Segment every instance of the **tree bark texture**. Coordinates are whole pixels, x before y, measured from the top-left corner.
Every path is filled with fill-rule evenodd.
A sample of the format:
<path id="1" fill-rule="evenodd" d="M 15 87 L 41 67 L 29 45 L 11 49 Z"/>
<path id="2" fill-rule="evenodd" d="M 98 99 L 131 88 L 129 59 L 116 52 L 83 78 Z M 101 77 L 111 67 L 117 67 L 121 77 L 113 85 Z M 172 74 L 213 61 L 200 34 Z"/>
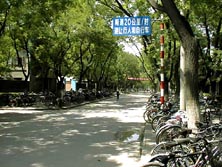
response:
<path id="1" fill-rule="evenodd" d="M 185 63 L 184 74 L 184 88 L 183 88 L 186 93 L 186 109 L 188 120 L 188 128 L 194 129 L 195 131 L 196 127 L 195 122 L 200 120 L 199 106 L 198 75 L 198 54 L 199 56 L 198 44 L 197 40 L 196 40 L 190 25 L 187 21 L 184 16 L 182 16 L 176 5 L 173 0 L 161 0 L 162 2 L 162 6 L 158 5 L 155 0 L 149 0 L 150 4 L 157 9 L 162 11 L 166 13 L 170 19 L 180 39 L 182 47 L 184 48 Z"/>
<path id="2" fill-rule="evenodd" d="M 185 72 L 185 56 L 184 49 L 181 45 L 180 50 L 180 110 L 186 111 L 186 96 L 185 92 L 186 94 L 185 85 L 185 74 L 184 76 Z"/>
<path id="3" fill-rule="evenodd" d="M 190 39 L 186 41 L 185 40 L 183 44 L 185 53 L 185 72 L 184 76 L 185 80 L 186 100 L 186 109 L 189 122 L 188 123 L 188 128 L 195 129 L 196 129 L 196 127 L 195 122 L 200 120 L 199 105 L 198 76 L 198 52 L 198 43 L 195 38 L 190 38 L 192 39 L 187 38 Z"/>
<path id="4" fill-rule="evenodd" d="M 186 93 L 186 99 L 184 99 L 186 104 L 186 109 L 188 120 L 188 128 L 195 129 L 196 129 L 196 127 L 195 122 L 200 120 L 199 111 L 198 81 L 198 44 L 195 38 L 192 30 L 189 24 L 186 20 L 180 13 L 175 4 L 172 0 L 162 0 L 163 5 L 175 28 L 180 38 L 182 46 L 184 49 L 185 66 L 184 71 L 184 85 L 185 87 L 183 88 Z"/>

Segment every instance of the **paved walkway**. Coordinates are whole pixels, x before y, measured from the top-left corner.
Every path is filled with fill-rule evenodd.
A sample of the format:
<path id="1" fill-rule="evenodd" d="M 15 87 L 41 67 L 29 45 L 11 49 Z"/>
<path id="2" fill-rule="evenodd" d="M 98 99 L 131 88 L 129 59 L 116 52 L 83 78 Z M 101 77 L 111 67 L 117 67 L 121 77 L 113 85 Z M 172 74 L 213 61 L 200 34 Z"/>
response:
<path id="1" fill-rule="evenodd" d="M 130 94 L 128 95 L 121 95 L 119 101 L 116 101 L 116 97 L 65 110 L 33 110 L 29 109 L 5 110 L 0 110 L 0 164 L 4 167 L 138 167 L 145 163 L 149 157 L 149 151 L 153 148 L 154 142 L 154 135 L 148 126 L 145 135 L 146 141 L 141 145 L 140 139 L 142 131 L 145 125 L 142 116 L 145 109 L 145 105 L 147 98 L 147 94 Z"/>

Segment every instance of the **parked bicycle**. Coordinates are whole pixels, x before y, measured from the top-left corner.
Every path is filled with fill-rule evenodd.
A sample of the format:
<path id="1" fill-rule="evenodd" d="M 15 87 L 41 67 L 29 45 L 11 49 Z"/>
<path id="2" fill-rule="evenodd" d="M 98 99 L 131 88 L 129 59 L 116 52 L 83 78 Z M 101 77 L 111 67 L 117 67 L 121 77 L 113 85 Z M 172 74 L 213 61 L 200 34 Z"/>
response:
<path id="1" fill-rule="evenodd" d="M 186 139 L 174 141 L 174 145 L 172 142 L 170 143 L 159 144 L 163 146 L 161 148 L 160 145 L 158 149 L 162 148 L 167 149 L 165 153 L 158 153 L 153 156 L 152 157 L 149 162 L 158 162 L 158 165 L 161 165 L 165 167 L 171 167 L 175 166 L 182 167 L 221 167 L 222 165 L 222 152 L 221 145 L 222 139 L 216 140 L 208 140 L 204 138 L 186 138 Z M 178 149 L 179 147 L 183 149 Z M 183 147 L 180 146 L 183 145 Z M 157 151 L 157 146 L 156 149 Z M 146 166 L 145 164 L 144 167 Z"/>

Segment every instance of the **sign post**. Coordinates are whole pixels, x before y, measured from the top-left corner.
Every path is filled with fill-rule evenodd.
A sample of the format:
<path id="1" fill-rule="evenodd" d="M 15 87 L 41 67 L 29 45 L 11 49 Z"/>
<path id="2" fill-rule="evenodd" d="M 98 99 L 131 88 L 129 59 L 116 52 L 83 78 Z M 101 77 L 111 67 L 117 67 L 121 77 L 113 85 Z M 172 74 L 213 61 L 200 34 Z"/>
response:
<path id="1" fill-rule="evenodd" d="M 161 69 L 160 80 L 160 90 L 161 94 L 160 101 L 163 106 L 164 102 L 164 36 L 162 33 L 160 36 L 160 56 L 161 64 L 160 71 Z M 164 24 L 162 21 L 160 24 L 160 31 L 163 32 L 164 30 Z"/>

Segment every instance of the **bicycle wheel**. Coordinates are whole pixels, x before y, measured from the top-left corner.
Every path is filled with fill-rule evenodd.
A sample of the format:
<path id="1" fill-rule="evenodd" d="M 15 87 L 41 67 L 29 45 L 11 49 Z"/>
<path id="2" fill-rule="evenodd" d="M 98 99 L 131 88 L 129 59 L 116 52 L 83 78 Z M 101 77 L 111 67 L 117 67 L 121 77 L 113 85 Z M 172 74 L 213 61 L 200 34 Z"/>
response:
<path id="1" fill-rule="evenodd" d="M 164 142 L 157 144 L 151 151 L 151 153 L 150 153 L 152 156 L 157 154 L 161 154 L 162 152 L 162 154 L 168 152 L 170 152 L 171 148 L 172 148 L 168 142 Z"/>
<path id="2" fill-rule="evenodd" d="M 156 131 L 156 126 L 157 128 L 158 124 L 159 119 L 160 119 L 164 116 L 162 115 L 158 115 L 154 117 L 151 122 L 151 126 L 154 131 Z"/>
<path id="3" fill-rule="evenodd" d="M 165 123 L 164 125 L 157 129 L 156 130 L 156 135 L 158 135 L 162 130 L 167 128 L 168 127 L 172 125 L 173 124 Z"/>
<path id="4" fill-rule="evenodd" d="M 171 117 L 168 115 L 162 117 L 158 120 L 157 125 L 155 129 L 156 131 L 160 129 L 162 127 L 167 124 L 167 120 Z"/>
<path id="5" fill-rule="evenodd" d="M 164 167 L 165 167 L 168 161 L 171 157 L 171 154 L 169 153 L 159 153 L 161 154 L 157 154 L 151 157 L 152 158 L 148 161 L 151 162 L 158 162 L 164 164 Z"/>
<path id="6" fill-rule="evenodd" d="M 158 154 L 152 157 L 150 161 L 151 162 L 158 162 L 164 164 L 164 167 L 192 167 L 190 166 L 194 165 L 195 161 L 191 156 L 187 156 L 187 154 L 182 151 L 174 151 L 170 153 L 160 154 Z"/>
<path id="7" fill-rule="evenodd" d="M 179 143 L 176 141 L 171 141 L 167 142 L 162 142 L 158 144 L 152 149 L 150 154 L 152 155 L 164 153 L 177 152 L 179 151 L 184 153 L 187 154 L 185 153 L 190 153 L 192 151 L 189 146 L 190 145 L 186 145 L 189 143 Z"/>
<path id="8" fill-rule="evenodd" d="M 148 114 L 149 110 L 146 110 L 143 114 L 144 121 L 148 123 L 149 121 L 150 123 L 148 115 L 150 114 Z"/>
<path id="9" fill-rule="evenodd" d="M 176 157 L 174 157 L 170 158 L 165 166 L 168 167 L 190 167 L 195 164 L 195 162 L 193 158 L 188 156 L 184 156 L 183 154 L 179 155 L 180 153 L 178 155 L 178 152 Z"/>
<path id="10" fill-rule="evenodd" d="M 156 129 L 156 133 L 157 132 L 163 127 L 168 124 L 166 123 L 168 122 L 160 122 L 162 123 L 157 123 Z"/>
<path id="11" fill-rule="evenodd" d="M 148 163 L 142 166 L 143 167 L 164 167 L 166 166 L 162 163 L 158 162 L 148 162 Z"/>
<path id="12" fill-rule="evenodd" d="M 216 125 L 212 125 L 211 127 L 206 128 L 206 136 L 211 136 L 212 137 L 213 136 L 215 138 L 221 138 L 222 136 L 222 126 L 219 124 L 214 124 Z"/>
<path id="13" fill-rule="evenodd" d="M 157 110 L 155 109 L 148 109 L 144 112 L 143 116 L 144 120 L 148 123 L 150 123 L 155 116 L 156 116 L 157 112 Z"/>
<path id="14" fill-rule="evenodd" d="M 158 133 L 156 136 L 156 142 L 157 144 L 161 142 L 173 141 L 174 138 L 176 138 L 180 137 L 181 133 L 181 128 L 182 130 L 181 126 L 177 125 L 169 125 L 171 126 L 166 126 L 166 128 L 164 128 L 160 131 Z"/>

